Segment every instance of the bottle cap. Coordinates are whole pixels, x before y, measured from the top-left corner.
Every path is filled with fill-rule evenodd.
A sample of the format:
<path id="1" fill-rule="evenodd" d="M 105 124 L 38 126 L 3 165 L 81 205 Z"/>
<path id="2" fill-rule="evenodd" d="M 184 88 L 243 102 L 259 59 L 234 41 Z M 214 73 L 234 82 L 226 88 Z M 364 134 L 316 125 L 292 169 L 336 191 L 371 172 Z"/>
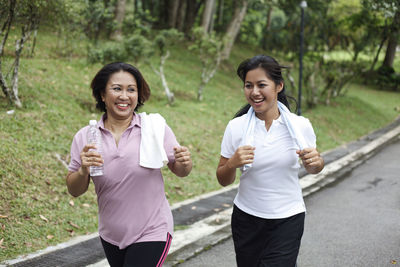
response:
<path id="1" fill-rule="evenodd" d="M 92 126 L 96 126 L 97 125 L 97 121 L 95 120 L 90 120 L 89 125 Z"/>

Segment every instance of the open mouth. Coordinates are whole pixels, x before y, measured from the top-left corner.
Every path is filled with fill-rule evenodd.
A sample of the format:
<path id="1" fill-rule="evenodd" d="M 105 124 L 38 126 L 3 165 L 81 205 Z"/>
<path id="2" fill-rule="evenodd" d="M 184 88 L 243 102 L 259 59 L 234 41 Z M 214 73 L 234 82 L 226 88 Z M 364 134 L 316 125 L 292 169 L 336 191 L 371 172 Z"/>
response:
<path id="1" fill-rule="evenodd" d="M 263 102 L 265 99 L 266 98 L 261 98 L 263 99 L 252 99 L 252 100 L 255 104 L 259 104 Z"/>
<path id="2" fill-rule="evenodd" d="M 124 110 L 128 108 L 129 104 L 125 103 L 119 103 L 117 104 L 116 104 L 118 108 Z"/>

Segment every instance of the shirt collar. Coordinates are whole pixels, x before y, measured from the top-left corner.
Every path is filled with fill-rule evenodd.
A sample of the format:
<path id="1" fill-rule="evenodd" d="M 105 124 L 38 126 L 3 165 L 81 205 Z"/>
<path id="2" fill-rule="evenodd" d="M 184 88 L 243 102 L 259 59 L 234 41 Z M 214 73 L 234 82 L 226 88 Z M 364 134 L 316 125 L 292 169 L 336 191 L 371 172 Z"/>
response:
<path id="1" fill-rule="evenodd" d="M 284 124 L 284 122 L 281 115 L 279 115 L 279 117 L 275 120 L 274 121 L 278 122 L 280 124 Z M 259 123 L 265 124 L 265 121 L 260 119 L 255 116 L 255 118 L 258 124 Z"/>

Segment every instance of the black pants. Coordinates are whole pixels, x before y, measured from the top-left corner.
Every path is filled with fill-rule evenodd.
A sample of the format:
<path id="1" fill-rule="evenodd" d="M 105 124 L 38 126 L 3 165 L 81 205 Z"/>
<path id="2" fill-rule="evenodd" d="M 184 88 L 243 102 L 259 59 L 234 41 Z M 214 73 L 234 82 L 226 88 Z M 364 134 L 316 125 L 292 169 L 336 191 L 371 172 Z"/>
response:
<path id="1" fill-rule="evenodd" d="M 160 241 L 144 242 L 134 243 L 124 249 L 119 249 L 119 247 L 114 245 L 107 242 L 101 238 L 101 241 L 108 261 L 111 267 L 157 267 L 162 266 L 167 256 L 171 241 L 172 238 L 170 234 L 168 234 L 167 241 Z"/>
<path id="2" fill-rule="evenodd" d="M 299 251 L 302 236 L 304 228 L 305 213 L 301 213 L 284 219 L 265 219 L 250 215 L 246 213 L 234 206 L 232 217 L 232 233 L 236 255 L 237 267 L 292 267 L 296 266 L 296 262 Z"/>

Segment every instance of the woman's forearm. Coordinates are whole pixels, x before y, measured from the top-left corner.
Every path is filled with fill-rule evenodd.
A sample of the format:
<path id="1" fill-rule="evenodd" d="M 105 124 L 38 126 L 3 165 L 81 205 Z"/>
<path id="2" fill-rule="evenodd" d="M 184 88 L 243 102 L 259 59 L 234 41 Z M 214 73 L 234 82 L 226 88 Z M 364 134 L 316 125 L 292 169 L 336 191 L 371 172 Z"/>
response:
<path id="1" fill-rule="evenodd" d="M 72 196 L 77 197 L 83 194 L 87 191 L 89 184 L 89 176 L 88 172 L 87 174 L 82 171 L 82 168 L 80 168 L 79 171 L 75 172 L 69 172 L 67 176 L 66 181 L 68 189 L 69 192 Z"/>

